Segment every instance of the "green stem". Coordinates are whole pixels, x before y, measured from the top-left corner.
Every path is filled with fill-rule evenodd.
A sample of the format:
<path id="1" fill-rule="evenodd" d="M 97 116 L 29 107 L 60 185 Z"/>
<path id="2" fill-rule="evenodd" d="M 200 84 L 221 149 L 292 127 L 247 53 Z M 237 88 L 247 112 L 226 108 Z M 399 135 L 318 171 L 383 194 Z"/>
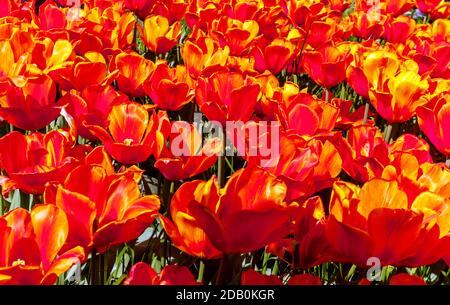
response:
<path id="1" fill-rule="evenodd" d="M 202 261 L 204 260 L 200 260 L 199 271 L 197 281 L 198 282 L 202 283 L 203 281 L 205 266 L 204 262 Z"/>
<path id="2" fill-rule="evenodd" d="M 270 253 L 266 252 L 264 252 L 263 265 L 262 273 L 265 275 L 267 270 L 268 261 L 270 257 Z"/>
<path id="3" fill-rule="evenodd" d="M 279 271 L 279 263 L 277 259 L 274 264 L 273 270 L 272 271 L 272 275 L 277 275 Z"/>
<path id="4" fill-rule="evenodd" d="M 386 128 L 384 133 L 384 138 L 385 142 L 389 144 L 390 139 L 392 131 L 392 127 L 393 128 L 391 124 L 389 124 Z"/>
<path id="5" fill-rule="evenodd" d="M 364 111 L 363 124 L 366 125 L 367 123 L 369 111 L 370 106 L 368 102 L 366 102 Z"/>
<path id="6" fill-rule="evenodd" d="M 222 148 L 222 152 L 220 156 L 219 154 L 218 161 L 218 179 L 220 187 L 224 187 L 225 183 L 225 173 L 226 155 L 226 137 L 224 129 L 222 132 L 222 143 L 223 147 Z"/>
<path id="7" fill-rule="evenodd" d="M 2 194 L 0 194 L 0 216 L 4 215 L 3 214 L 4 208 L 4 198 Z"/>

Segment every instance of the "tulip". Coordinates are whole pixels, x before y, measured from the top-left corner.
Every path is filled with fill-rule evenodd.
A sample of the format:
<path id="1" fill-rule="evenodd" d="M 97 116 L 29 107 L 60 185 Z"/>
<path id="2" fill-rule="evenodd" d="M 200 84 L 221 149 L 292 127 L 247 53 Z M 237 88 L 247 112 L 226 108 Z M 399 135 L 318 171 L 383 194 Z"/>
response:
<path id="1" fill-rule="evenodd" d="M 443 1 L 441 0 L 416 0 L 417 5 L 420 10 L 421 11 L 425 13 L 429 13 Z"/>
<path id="2" fill-rule="evenodd" d="M 168 19 L 164 17 L 160 16 L 152 16 L 145 19 L 143 28 L 139 28 L 143 41 L 150 51 L 160 54 L 161 53 L 165 53 L 171 50 L 178 42 L 181 32 L 181 26 L 179 22 L 175 22 L 174 24 L 170 25 Z"/>
<path id="3" fill-rule="evenodd" d="M 25 285 L 50 285 L 54 284 L 59 276 L 70 269 L 72 265 L 81 264 L 85 258 L 84 250 L 80 247 L 75 247 L 63 252 L 61 250 L 67 238 L 69 229 L 68 221 L 64 212 L 60 209 L 52 205 L 37 205 L 29 212 L 21 208 L 15 209 L 0 218 L 0 229 L 1 233 L 0 240 L 0 279 L 7 279 L 1 282 L 2 284 Z"/>
<path id="4" fill-rule="evenodd" d="M 223 145 L 219 138 L 210 138 L 203 144 L 202 136 L 194 126 L 184 121 L 176 121 L 171 124 L 170 135 L 167 129 L 163 127 L 160 131 L 163 137 L 158 140 L 155 145 L 154 155 L 156 160 L 154 165 L 163 175 L 167 179 L 173 181 L 186 179 L 197 175 L 207 170 L 216 163 L 218 155 L 223 151 Z M 160 117 L 159 119 L 165 119 L 168 123 L 168 118 Z"/>
<path id="5" fill-rule="evenodd" d="M 444 92 L 435 96 L 428 104 L 418 108 L 417 111 L 418 122 L 421 129 L 429 139 L 434 146 L 442 153 L 448 157 L 450 154 L 450 137 L 447 132 L 444 131 L 444 126 L 448 126 L 450 123 L 450 104 L 448 100 L 450 96 L 449 92 Z"/>
<path id="6" fill-rule="evenodd" d="M 209 37 L 203 37 L 195 43 L 190 41 L 186 41 L 182 49 L 182 56 L 187 70 L 189 74 L 193 79 L 197 79 L 204 70 L 208 68 L 214 70 L 218 66 L 223 66 L 226 64 L 229 53 L 229 48 L 230 47 L 226 46 L 222 49 L 215 45 L 215 41 Z"/>
<path id="7" fill-rule="evenodd" d="M 157 1 L 153 7 L 153 13 L 157 15 L 163 16 L 168 19 L 170 24 L 172 24 L 183 19 L 188 4 L 181 0 L 172 0 L 168 1 Z"/>
<path id="8" fill-rule="evenodd" d="M 149 0 L 151 1 L 145 0 L 125 0 L 124 3 L 125 7 L 130 10 L 137 13 L 137 14 L 140 18 L 145 19 L 151 12 L 153 7 L 157 1 L 155 0 Z"/>
<path id="9" fill-rule="evenodd" d="M 147 95 L 144 90 L 144 84 L 148 79 L 154 70 L 154 63 L 135 53 L 121 53 L 116 56 L 115 61 L 115 66 L 119 71 L 117 79 L 118 86 L 121 91 L 129 95 L 135 97 L 139 97 Z"/>
<path id="10" fill-rule="evenodd" d="M 296 45 L 290 41 L 286 39 L 274 39 L 270 44 L 259 46 L 252 50 L 252 54 L 255 58 L 255 67 L 259 72 L 263 72 L 266 70 L 268 70 L 275 75 L 281 72 L 285 67 L 293 58 L 295 54 L 296 49 Z"/>
<path id="11" fill-rule="evenodd" d="M 122 173 L 108 173 L 108 170 L 98 165 L 88 164 L 79 166 L 71 171 L 63 183 L 59 184 L 48 185 L 44 193 L 45 203 L 55 205 L 66 213 L 70 229 L 66 247 L 73 245 L 81 245 L 88 253 L 92 249 L 102 253 L 112 246 L 121 244 L 137 238 L 153 221 L 156 216 L 160 206 L 159 198 L 155 195 L 141 196 L 138 183 L 143 173 L 132 168 Z"/>
<path id="12" fill-rule="evenodd" d="M 125 104 L 114 105 L 111 110 L 107 118 L 108 122 L 107 129 L 97 125 L 86 125 L 86 128 L 104 144 L 107 151 L 112 157 L 121 163 L 126 164 L 136 164 L 144 161 L 149 158 L 152 152 L 152 147 L 154 140 L 154 136 L 153 131 L 156 127 L 150 116 L 146 107 L 136 103 L 123 103 Z"/>
<path id="13" fill-rule="evenodd" d="M 223 189 L 219 189 L 215 176 L 208 181 L 194 181 L 183 184 L 177 191 L 172 200 L 170 210 L 173 222 L 165 217 L 161 216 L 163 224 L 174 245 L 192 255 L 209 258 L 215 258 L 225 254 L 250 252 L 261 248 L 265 245 L 288 234 L 291 229 L 289 222 L 290 217 L 297 207 L 297 203 L 287 204 L 284 200 L 286 193 L 286 186 L 283 182 L 272 175 L 260 169 L 254 168 L 248 168 L 234 173 L 230 178 Z"/>
<path id="14" fill-rule="evenodd" d="M 416 275 L 411 275 L 407 273 L 401 273 L 393 275 L 389 279 L 389 285 L 412 285 L 416 286 L 421 285 L 427 285 L 425 281 L 423 279 Z"/>
<path id="15" fill-rule="evenodd" d="M 385 51 L 373 51 L 362 54 L 364 55 L 355 55 L 355 61 L 348 66 L 347 75 L 347 79 L 351 87 L 360 95 L 364 97 L 369 97 L 369 90 L 372 84 L 378 82 L 380 73 L 391 75 L 394 74 L 399 69 L 400 65 L 398 57 L 393 53 Z"/>
<path id="16" fill-rule="evenodd" d="M 79 57 L 75 58 L 74 62 L 64 68 L 58 69 L 50 69 L 49 74 L 61 87 L 67 91 L 73 89 L 80 91 L 90 86 L 107 85 L 111 83 L 117 72 L 112 73 L 108 75 L 106 61 L 102 54 L 94 52 L 90 52 L 85 55 L 86 58 Z"/>
<path id="17" fill-rule="evenodd" d="M 188 268 L 184 266 L 168 265 L 164 267 L 159 275 L 148 265 L 144 263 L 140 262 L 132 266 L 128 276 L 125 280 L 123 284 L 126 285 L 198 285 L 199 283 L 195 281 L 194 277 Z"/>
<path id="18" fill-rule="evenodd" d="M 388 154 L 388 146 L 379 130 L 372 126 L 359 125 L 352 128 L 348 131 L 348 142 L 344 139 L 338 141 L 337 146 L 342 157 L 343 161 L 343 169 L 354 179 L 358 181 L 366 181 L 372 178 L 381 176 L 384 167 L 388 165 L 390 161 Z"/>
<path id="19" fill-rule="evenodd" d="M 98 139 L 84 126 L 86 125 L 97 125 L 104 128 L 107 128 L 107 118 L 113 106 L 117 104 L 125 103 L 129 101 L 128 97 L 120 92 L 118 92 L 111 86 L 91 86 L 86 88 L 79 94 L 74 91 L 69 92 L 60 99 L 60 103 L 66 104 L 66 110 L 73 118 L 76 126 L 77 132 L 80 136 L 92 140 Z"/>
<path id="20" fill-rule="evenodd" d="M 54 83 L 50 77 L 43 75 L 28 78 L 18 84 L 18 86 L 7 83 L 0 83 L 0 116 L 14 126 L 26 130 L 35 130 L 43 128 L 60 115 L 62 106 L 61 102 L 55 103 L 56 97 L 56 88 Z"/>
<path id="21" fill-rule="evenodd" d="M 317 51 L 308 51 L 304 53 L 303 65 L 306 72 L 315 82 L 324 87 L 330 88 L 342 82 L 345 78 L 347 66 L 350 62 L 350 56 L 342 51 L 331 43 L 326 43 Z"/>
<path id="22" fill-rule="evenodd" d="M 429 192 L 424 192 L 419 195 L 411 202 L 404 191 L 400 191 L 398 182 L 379 179 L 373 179 L 366 183 L 361 189 L 349 183 L 336 182 L 334 186 L 330 204 L 330 217 L 327 223 L 327 235 L 329 240 L 338 253 L 334 260 L 343 261 L 349 261 L 361 266 L 365 266 L 369 257 L 376 257 L 380 259 L 382 265 L 411 266 L 418 266 L 433 263 L 442 258 L 445 252 L 445 240 L 450 228 L 445 222 L 449 201 L 436 194 Z"/>
<path id="23" fill-rule="evenodd" d="M 370 88 L 369 93 L 370 101 L 380 115 L 390 123 L 401 123 L 410 119 L 415 113 L 416 108 L 426 103 L 423 95 L 429 87 L 427 80 L 422 77 L 418 74 L 418 65 L 412 62 L 413 69 L 408 71 L 404 71 L 396 72 L 393 76 L 384 71 L 380 71 L 380 80 Z"/>
<path id="24" fill-rule="evenodd" d="M 386 21 L 386 16 L 380 14 L 375 11 L 368 12 L 362 11 L 357 11 L 350 16 L 354 24 L 354 32 L 355 36 L 365 39 L 376 39 L 380 37 L 383 32 L 383 28 L 382 24 Z"/>
<path id="25" fill-rule="evenodd" d="M 411 34 L 414 32 L 416 23 L 412 18 L 404 16 L 400 16 L 396 18 L 388 18 L 384 25 L 384 36 L 386 40 L 392 43 L 405 43 Z"/>
<path id="26" fill-rule="evenodd" d="M 224 124 L 226 120 L 241 121 L 245 122 L 249 120 L 259 99 L 260 87 L 251 77 L 245 77 L 241 73 L 235 72 L 217 72 L 208 77 L 199 77 L 196 92 L 196 101 L 199 106 L 201 111 L 207 116 L 209 120 L 216 120 Z"/>
<path id="27" fill-rule="evenodd" d="M 180 65 L 175 68 L 169 68 L 166 62 L 157 65 L 156 69 L 149 80 L 146 84 L 145 89 L 147 95 L 151 98 L 153 103 L 160 109 L 175 111 L 180 110 L 182 107 L 190 102 L 194 96 L 191 83 L 186 72 L 186 68 Z"/>
<path id="28" fill-rule="evenodd" d="M 14 131 L 0 138 L 0 167 L 3 168 L 7 175 L 0 178 L 3 195 L 7 196 L 9 192 L 15 189 L 19 189 L 27 193 L 35 194 L 39 194 L 43 193 L 46 182 L 63 181 L 70 170 L 77 166 L 80 161 L 73 154 L 72 148 L 73 144 L 72 140 L 59 131 L 52 131 L 46 134 L 37 133 L 33 133 L 29 135 L 23 135 L 18 132 Z M 12 148 L 14 149 L 14 154 L 10 153 Z"/>
<path id="29" fill-rule="evenodd" d="M 230 55 L 241 56 L 249 52 L 256 43 L 258 39 L 259 27 L 258 23 L 254 20 L 247 20 L 243 22 L 223 16 L 219 19 L 213 21 L 211 34 L 219 43 L 221 48 L 229 47 L 230 51 Z"/>

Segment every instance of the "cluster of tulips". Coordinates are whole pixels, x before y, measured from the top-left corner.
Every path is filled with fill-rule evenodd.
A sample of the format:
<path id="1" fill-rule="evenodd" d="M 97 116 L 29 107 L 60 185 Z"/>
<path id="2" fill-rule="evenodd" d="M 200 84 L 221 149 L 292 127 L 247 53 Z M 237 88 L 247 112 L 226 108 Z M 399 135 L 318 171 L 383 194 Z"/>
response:
<path id="1" fill-rule="evenodd" d="M 433 284 L 450 283 L 450 61 L 450 2 L 438 0 L 193 0 L 0 0 L 0 284 L 191 284 Z M 264 134 L 280 150 L 268 163 L 263 150 L 250 150 L 252 143 L 261 148 L 247 126 L 260 126 L 269 121 L 279 127 Z M 237 134 L 204 132 L 193 118 L 200 113 L 201 122 L 243 123 Z"/>

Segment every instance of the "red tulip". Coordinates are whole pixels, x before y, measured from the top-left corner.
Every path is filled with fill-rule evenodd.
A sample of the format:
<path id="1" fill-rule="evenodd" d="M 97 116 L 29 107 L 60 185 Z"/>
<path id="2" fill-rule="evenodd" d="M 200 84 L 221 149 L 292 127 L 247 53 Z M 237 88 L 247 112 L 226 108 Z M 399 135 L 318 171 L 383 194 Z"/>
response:
<path id="1" fill-rule="evenodd" d="M 288 234 L 290 230 L 289 220 L 292 214 L 297 209 L 297 204 L 288 204 L 283 201 L 286 195 L 286 185 L 267 172 L 256 168 L 248 168 L 237 172 L 230 177 L 224 189 L 220 190 L 214 177 L 208 181 L 196 181 L 183 184 L 174 195 L 171 204 L 171 215 L 174 223 L 164 217 L 160 217 L 166 230 L 175 245 L 182 250 L 196 256 L 211 258 L 217 257 L 224 253 L 243 253 L 253 251 Z"/>
<path id="2" fill-rule="evenodd" d="M 374 179 L 366 183 L 361 189 L 349 183 L 339 182 L 335 183 L 330 205 L 330 217 L 327 223 L 327 234 L 328 238 L 338 254 L 334 259 L 340 261 L 349 261 L 361 266 L 367 265 L 367 258 L 376 257 L 380 259 L 382 265 L 411 266 L 417 266 L 431 264 L 442 258 L 445 252 L 446 238 L 450 228 L 446 223 L 448 200 L 430 192 L 423 192 L 411 201 L 408 198 L 406 193 L 400 190 L 398 182 L 390 180 Z"/>
<path id="3" fill-rule="evenodd" d="M 154 140 L 154 129 L 157 127 L 151 118 L 146 107 L 136 103 L 127 103 L 113 106 L 108 116 L 108 124 L 106 129 L 98 125 L 86 125 L 90 132 L 102 141 L 108 153 L 115 159 L 121 163 L 126 164 L 136 164 L 144 161 L 149 158 L 152 152 L 152 147 Z"/>
<path id="4" fill-rule="evenodd" d="M 224 124 L 227 120 L 240 121 L 248 121 L 253 112 L 258 100 L 260 92 L 260 86 L 250 77 L 245 77 L 241 73 L 233 72 L 217 72 L 208 77 L 199 77 L 196 92 L 196 101 L 203 113 L 207 116 L 209 120 L 216 120 Z"/>
<path id="5" fill-rule="evenodd" d="M 229 47 L 231 55 L 239 56 L 247 54 L 256 43 L 258 38 L 259 26 L 255 20 L 247 20 L 243 22 L 223 16 L 217 20 L 213 20 L 211 36 L 219 42 L 221 48 Z"/>
<path id="6" fill-rule="evenodd" d="M 0 166 L 6 173 L 8 177 L 1 177 L 0 181 L 5 197 L 12 190 L 19 189 L 25 192 L 35 194 L 43 193 L 45 184 L 48 182 L 63 181 L 70 170 L 77 166 L 80 161 L 75 156 L 72 149 L 73 141 L 58 131 L 52 131 L 46 134 L 34 133 L 26 136 L 14 131 L 8 134 L 0 139 Z M 10 153 L 12 148 L 14 148 L 14 154 Z"/>
<path id="7" fill-rule="evenodd" d="M 413 18 L 405 16 L 400 16 L 395 19 L 391 17 L 387 19 L 384 25 L 385 30 L 384 32 L 384 36 L 386 40 L 392 43 L 405 43 L 411 34 L 414 32 L 416 24 Z"/>
<path id="8" fill-rule="evenodd" d="M 175 68 L 169 68 L 166 62 L 157 65 L 150 79 L 146 84 L 145 89 L 147 95 L 151 98 L 153 103 L 160 109 L 175 111 L 180 109 L 191 101 L 194 96 L 193 90 L 191 89 L 193 86 L 184 66 L 179 65 Z"/>
<path id="9" fill-rule="evenodd" d="M 170 25 L 168 19 L 162 16 L 152 16 L 146 18 L 144 22 L 144 27 L 139 29 L 143 40 L 148 49 L 156 53 L 165 53 L 171 50 L 178 42 L 181 32 L 181 25 L 178 21 Z"/>
<path id="10" fill-rule="evenodd" d="M 129 101 L 128 97 L 114 90 L 113 86 L 91 86 L 84 89 L 80 94 L 73 92 L 69 92 L 61 98 L 60 103 L 66 104 L 67 111 L 73 118 L 76 126 L 77 132 L 80 136 L 92 140 L 96 140 L 96 138 L 84 125 L 97 125 L 104 128 L 107 128 L 107 118 L 113 105 L 125 103 Z"/>
<path id="11" fill-rule="evenodd" d="M 263 72 L 266 70 L 268 70 L 275 75 L 281 72 L 285 67 L 294 57 L 296 53 L 296 44 L 290 41 L 288 36 L 288 39 L 276 39 L 266 44 L 261 44 L 252 50 L 252 54 L 255 59 L 255 67 L 259 72 Z"/>
<path id="12" fill-rule="evenodd" d="M 136 53 L 119 53 L 115 58 L 115 66 L 119 71 L 117 79 L 118 86 L 120 90 L 129 95 L 135 97 L 139 97 L 147 95 L 144 90 L 144 84 L 148 79 L 155 69 L 155 65 L 152 61 L 148 60 Z"/>
<path id="13" fill-rule="evenodd" d="M 425 13 L 429 13 L 437 6 L 443 1 L 441 0 L 416 0 L 419 10 Z"/>
<path id="14" fill-rule="evenodd" d="M 195 127 L 195 126 L 183 121 L 176 121 L 171 124 L 170 135 L 168 128 L 164 126 L 159 129 L 163 137 L 158 139 L 155 145 L 154 155 L 156 160 L 154 165 L 163 175 L 167 179 L 173 181 L 186 179 L 197 175 L 207 170 L 216 163 L 218 154 L 223 150 L 223 145 L 219 138 L 212 138 L 203 143 L 203 139 L 201 135 Z M 158 115 L 160 119 L 167 121 L 161 124 L 170 124 L 167 117 L 161 117 L 160 114 L 165 115 L 160 112 Z"/>
<path id="15" fill-rule="evenodd" d="M 182 55 L 187 71 L 192 78 L 195 79 L 206 69 L 214 70 L 218 66 L 223 66 L 226 64 L 229 53 L 229 47 L 225 46 L 223 49 L 219 48 L 217 42 L 209 37 L 200 37 L 196 42 L 186 41 L 182 49 Z"/>
<path id="16" fill-rule="evenodd" d="M 389 285 L 415 285 L 413 286 L 422 285 L 427 285 L 425 281 L 423 279 L 416 275 L 412 275 L 405 273 L 401 273 L 393 275 L 389 279 Z"/>
<path id="17" fill-rule="evenodd" d="M 125 280 L 123 284 L 126 285 L 198 285 L 199 283 L 195 281 L 194 277 L 187 267 L 183 266 L 172 265 L 168 265 L 164 267 L 159 275 L 148 265 L 144 263 L 139 262 L 132 267 L 128 276 Z"/>
<path id="18" fill-rule="evenodd" d="M 325 87 L 330 88 L 340 83 L 345 80 L 347 66 L 350 62 L 351 58 L 348 53 L 342 51 L 331 43 L 326 43 L 317 51 L 305 51 L 303 61 L 304 69 L 313 80 L 320 85 Z"/>
<path id="19" fill-rule="evenodd" d="M 21 208 L 16 209 L 1 217 L 0 222 L 0 279 L 5 279 L 0 283 L 4 284 L 25 285 L 39 285 L 37 284 L 49 285 L 54 284 L 58 277 L 63 273 L 69 269 L 75 264 L 81 264 L 85 258 L 84 250 L 80 247 L 75 247 L 64 252 L 60 252 L 68 235 L 69 227 L 67 218 L 64 212 L 60 209 L 52 205 L 39 205 L 34 207 L 31 213 Z"/>
<path id="20" fill-rule="evenodd" d="M 299 274 L 295 275 L 289 279 L 288 284 L 289 285 L 322 285 L 322 280 L 318 277 L 311 274 L 305 273 L 307 274 Z"/>
<path id="21" fill-rule="evenodd" d="M 447 156 L 450 156 L 450 137 L 448 133 L 444 131 L 444 126 L 448 126 L 450 123 L 450 104 L 448 101 L 450 93 L 444 92 L 434 97 L 427 106 L 419 107 L 417 110 L 418 121 L 422 130 L 437 149 Z"/>
<path id="22" fill-rule="evenodd" d="M 250 269 L 243 272 L 242 271 L 241 281 L 241 285 L 253 285 L 257 286 L 268 285 L 282 285 L 282 281 L 275 275 L 264 275 L 252 269 Z"/>
<path id="23" fill-rule="evenodd" d="M 26 130 L 36 130 L 44 127 L 57 118 L 60 114 L 62 106 L 61 102 L 55 103 L 56 97 L 56 90 L 55 85 L 51 78 L 45 75 L 26 78 L 17 85 L 11 85 L 6 82 L 0 83 L 0 110 L 0 117 L 7 121 L 16 127 Z"/>
<path id="24" fill-rule="evenodd" d="M 77 167 L 70 172 L 63 184 L 55 184 L 47 186 L 44 196 L 45 203 L 55 205 L 66 213 L 70 229 L 66 246 L 81 245 L 88 253 L 92 248 L 102 253 L 112 246 L 121 244 L 136 238 L 152 223 L 157 214 L 160 205 L 159 198 L 153 195 L 147 196 L 141 196 L 138 183 L 143 173 L 132 168 L 122 173 L 115 174 L 99 165 L 88 164 Z"/>

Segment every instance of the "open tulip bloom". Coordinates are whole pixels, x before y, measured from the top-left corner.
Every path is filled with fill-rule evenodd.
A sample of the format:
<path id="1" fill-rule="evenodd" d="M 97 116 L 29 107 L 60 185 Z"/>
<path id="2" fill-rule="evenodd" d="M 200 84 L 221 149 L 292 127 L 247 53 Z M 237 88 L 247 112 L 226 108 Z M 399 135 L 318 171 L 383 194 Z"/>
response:
<path id="1" fill-rule="evenodd" d="M 439 0 L 307 0 L 235 0 L 213 1 L 183 0 L 48 0 L 42 1 L 0 0 L 0 285 L 414 285 L 449 284 L 450 247 L 450 1 Z"/>

